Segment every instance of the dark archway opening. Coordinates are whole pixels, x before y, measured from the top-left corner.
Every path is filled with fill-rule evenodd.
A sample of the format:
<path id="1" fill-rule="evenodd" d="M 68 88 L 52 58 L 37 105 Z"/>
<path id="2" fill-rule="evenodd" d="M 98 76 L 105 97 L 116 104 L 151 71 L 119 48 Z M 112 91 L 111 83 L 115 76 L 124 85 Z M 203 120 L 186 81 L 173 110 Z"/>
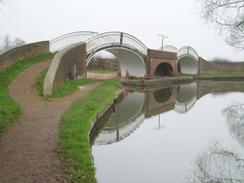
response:
<path id="1" fill-rule="evenodd" d="M 157 67 L 155 71 L 155 75 L 158 76 L 172 76 L 174 75 L 172 66 L 168 63 L 164 62 L 162 63 L 160 63 Z"/>

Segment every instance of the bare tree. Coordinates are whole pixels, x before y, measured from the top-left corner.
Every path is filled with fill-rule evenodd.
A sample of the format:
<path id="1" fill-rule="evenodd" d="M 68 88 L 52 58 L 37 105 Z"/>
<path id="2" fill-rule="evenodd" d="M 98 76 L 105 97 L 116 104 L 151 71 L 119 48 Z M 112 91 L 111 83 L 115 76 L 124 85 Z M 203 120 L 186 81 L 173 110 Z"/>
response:
<path id="1" fill-rule="evenodd" d="M 224 110 L 223 111 L 223 112 L 226 116 L 226 122 L 228 126 L 230 132 L 233 137 L 244 147 L 244 104 L 237 104 L 230 106 Z"/>
<path id="2" fill-rule="evenodd" d="M 3 42 L 2 49 L 4 50 L 9 49 L 11 46 L 11 42 L 10 37 L 11 36 L 7 35 L 3 38 Z"/>
<path id="3" fill-rule="evenodd" d="M 209 148 L 205 151 L 198 155 L 195 161 L 195 166 L 193 172 L 189 175 L 187 179 L 187 183 L 243 183 L 244 181 L 243 173 L 244 171 L 244 161 L 239 154 L 220 145 L 220 143 L 216 141 L 210 144 Z"/>
<path id="4" fill-rule="evenodd" d="M 19 38 L 16 38 L 13 42 L 12 44 L 16 47 L 16 46 L 20 46 L 25 44 L 25 41 Z"/>
<path id="5" fill-rule="evenodd" d="M 6 51 L 15 47 L 17 47 L 25 44 L 25 41 L 19 38 L 15 38 L 14 41 L 11 41 L 11 39 L 9 35 L 4 35 L 6 36 L 0 37 L 0 53 L 2 53 Z"/>
<path id="6" fill-rule="evenodd" d="M 215 24 L 219 27 L 221 31 L 225 31 L 228 35 L 226 39 L 227 42 L 231 45 L 235 47 L 244 49 L 244 0 L 197 0 L 200 2 L 202 10 L 202 15 L 204 19 L 208 22 L 216 23 Z"/>

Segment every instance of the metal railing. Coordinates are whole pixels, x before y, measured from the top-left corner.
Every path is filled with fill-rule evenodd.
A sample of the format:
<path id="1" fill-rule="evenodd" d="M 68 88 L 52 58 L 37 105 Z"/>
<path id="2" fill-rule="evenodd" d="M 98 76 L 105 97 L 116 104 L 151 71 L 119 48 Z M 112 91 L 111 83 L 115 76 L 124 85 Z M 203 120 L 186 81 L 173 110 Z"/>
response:
<path id="1" fill-rule="evenodd" d="M 198 60 L 198 56 L 199 57 L 197 52 L 196 51 L 196 50 L 189 46 L 185 46 L 177 50 L 177 60 L 181 59 L 182 57 L 189 56 L 196 60 Z"/>
<path id="2" fill-rule="evenodd" d="M 72 44 L 80 42 L 85 40 L 98 34 L 97 32 L 85 31 L 76 31 L 78 32 L 74 32 L 62 35 L 54 39 L 50 40 L 50 49 L 49 47 L 50 52 L 55 52 L 60 50 Z"/>
<path id="3" fill-rule="evenodd" d="M 89 38 L 86 40 L 85 41 L 87 44 L 87 54 L 94 53 L 102 48 L 109 47 L 123 47 L 131 49 L 135 51 L 142 56 L 147 55 L 147 48 L 140 40 L 133 36 L 129 34 L 121 32 L 105 32 Z"/>

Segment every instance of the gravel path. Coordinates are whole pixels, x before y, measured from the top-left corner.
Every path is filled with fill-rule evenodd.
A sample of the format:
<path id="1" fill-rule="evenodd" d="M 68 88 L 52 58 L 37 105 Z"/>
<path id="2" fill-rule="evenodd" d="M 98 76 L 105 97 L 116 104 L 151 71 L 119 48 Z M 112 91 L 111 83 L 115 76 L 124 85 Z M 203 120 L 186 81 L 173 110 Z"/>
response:
<path id="1" fill-rule="evenodd" d="M 41 98 L 36 90 L 32 86 L 35 81 L 35 77 L 39 74 L 41 70 L 47 67 L 50 63 L 50 61 L 46 61 L 32 66 L 17 76 L 17 77 L 11 84 L 9 88 L 9 95 L 21 105 L 23 111 L 17 123 L 8 128 L 0 139 L 0 183 L 60 183 L 67 182 L 63 170 L 61 161 L 59 160 L 58 143 L 58 130 L 59 122 L 63 113 L 68 109 L 71 103 L 80 98 L 86 96 L 90 90 L 96 87 L 97 83 L 88 85 L 75 92 L 71 95 L 62 98 L 54 99 L 50 101 L 46 101 Z"/>

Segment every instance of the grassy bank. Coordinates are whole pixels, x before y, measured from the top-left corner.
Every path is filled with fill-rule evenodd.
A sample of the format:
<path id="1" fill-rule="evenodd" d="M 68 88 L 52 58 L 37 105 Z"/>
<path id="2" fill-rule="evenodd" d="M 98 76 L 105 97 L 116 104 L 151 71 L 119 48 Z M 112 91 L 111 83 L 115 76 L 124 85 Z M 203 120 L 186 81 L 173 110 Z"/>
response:
<path id="1" fill-rule="evenodd" d="M 59 97 L 67 95 L 73 93 L 76 89 L 77 91 L 78 87 L 84 85 L 89 84 L 96 81 L 92 80 L 91 80 L 84 78 L 83 79 L 73 80 L 68 80 L 64 82 L 55 88 L 54 87 L 53 95 L 51 96 L 55 97 Z"/>
<path id="2" fill-rule="evenodd" d="M 40 96 L 43 96 L 43 88 L 44 80 L 48 70 L 48 68 L 47 68 L 43 70 L 42 70 L 39 75 L 35 78 L 34 88 L 35 88 L 37 89 Z"/>
<path id="3" fill-rule="evenodd" d="M 73 80 L 67 80 L 59 85 L 55 88 L 54 88 L 52 96 L 49 97 L 60 97 L 68 95 L 72 93 L 78 89 L 78 87 L 84 85 L 89 84 L 95 82 L 95 80 L 92 80 L 84 78 L 83 79 Z M 37 76 L 35 80 L 36 80 L 34 87 L 38 90 L 40 96 L 43 96 L 43 85 L 46 74 L 48 70 L 48 68 L 42 70 L 42 72 Z"/>
<path id="4" fill-rule="evenodd" d="M 116 96 L 116 91 L 121 87 L 118 81 L 107 80 L 102 82 L 99 86 L 92 90 L 86 98 L 79 100 L 72 104 L 70 108 L 63 116 L 60 126 L 60 148 L 63 155 L 63 158 L 66 165 L 69 176 L 70 181 L 76 183 L 80 182 L 85 183 L 95 183 L 95 170 L 92 163 L 91 156 L 91 147 L 89 143 L 88 136 L 89 131 L 93 121 L 95 120 L 97 114 L 104 110 L 104 109 Z"/>
<path id="5" fill-rule="evenodd" d="M 244 72 L 233 72 L 229 71 L 231 72 L 217 71 L 208 71 L 210 72 L 205 72 L 198 75 L 197 76 L 212 77 L 239 77 L 244 76 Z"/>
<path id="6" fill-rule="evenodd" d="M 20 107 L 14 100 L 10 98 L 7 92 L 8 87 L 13 79 L 21 72 L 23 71 L 30 66 L 37 63 L 44 61 L 53 57 L 53 54 L 49 53 L 50 54 L 46 54 L 26 59 L 19 61 L 5 70 L 1 72 L 0 73 L 0 137 L 6 127 L 17 119 L 21 111 Z"/>

